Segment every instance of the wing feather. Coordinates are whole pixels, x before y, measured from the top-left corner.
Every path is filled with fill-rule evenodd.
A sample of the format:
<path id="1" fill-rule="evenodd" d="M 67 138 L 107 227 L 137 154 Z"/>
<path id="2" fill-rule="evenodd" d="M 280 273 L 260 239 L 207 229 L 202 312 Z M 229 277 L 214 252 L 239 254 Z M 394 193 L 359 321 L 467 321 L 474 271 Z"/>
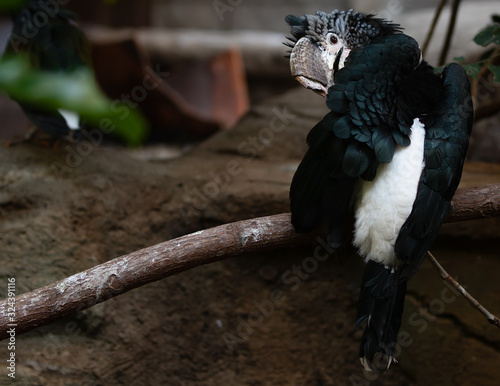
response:
<path id="1" fill-rule="evenodd" d="M 420 61 L 420 52 L 417 42 L 411 37 L 401 34 L 387 36 L 382 39 L 363 48 L 353 49 L 347 59 L 345 67 L 336 73 L 334 78 L 335 84 L 329 91 L 327 99 L 327 104 L 330 109 L 341 116 L 335 126 L 335 134 L 341 138 L 353 138 L 357 141 L 365 144 L 374 151 L 377 162 L 390 162 L 394 154 L 395 144 L 406 146 L 410 143 L 409 137 L 412 120 L 399 118 L 397 113 L 398 82 L 417 67 Z"/>
<path id="2" fill-rule="evenodd" d="M 410 277 L 415 273 L 423 260 L 430 246 L 436 237 L 443 221 L 450 208 L 450 202 L 460 181 L 464 161 L 472 126 L 473 114 L 473 109 L 468 78 L 462 67 L 457 64 L 452 63 L 444 69 L 442 76 L 445 93 L 445 100 L 439 115 L 426 126 L 426 138 L 424 146 L 424 155 L 425 167 L 419 185 L 415 202 L 410 215 L 402 227 L 395 245 L 395 251 L 397 256 L 402 263 L 401 272 L 402 277 Z"/>

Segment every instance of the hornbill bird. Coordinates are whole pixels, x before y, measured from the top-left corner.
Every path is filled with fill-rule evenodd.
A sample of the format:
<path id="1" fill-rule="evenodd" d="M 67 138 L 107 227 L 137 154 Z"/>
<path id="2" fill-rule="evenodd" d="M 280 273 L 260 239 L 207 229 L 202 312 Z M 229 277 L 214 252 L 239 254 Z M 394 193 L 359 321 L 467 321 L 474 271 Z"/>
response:
<path id="1" fill-rule="evenodd" d="M 357 328 L 366 322 L 360 349 L 360 359 L 367 370 L 387 370 L 394 359 L 397 337 L 401 322 L 407 282 L 418 269 L 450 208 L 450 202 L 459 183 L 472 125 L 473 110 L 468 79 L 462 67 L 452 62 L 439 74 L 423 59 L 417 41 L 403 33 L 401 26 L 370 14 L 336 10 L 330 13 L 318 12 L 314 15 L 286 16 L 286 22 L 291 26 L 290 49 L 290 64 L 292 76 L 305 87 L 325 96 L 329 112 L 307 135 L 308 149 L 293 178 L 290 189 L 290 201 L 293 225 L 297 232 L 306 233 L 324 223 L 330 228 L 331 245 L 340 249 L 350 225 L 354 227 L 352 242 L 366 262 L 359 298 Z"/>
<path id="2" fill-rule="evenodd" d="M 63 9 L 57 3 L 40 0 L 27 1 L 26 6 L 12 13 L 13 26 L 4 55 L 25 55 L 31 68 L 56 73 L 69 73 L 91 66 L 88 40 L 82 31 L 75 25 L 73 13 Z M 48 109 L 18 101 L 23 111 L 31 122 L 38 128 L 51 135 L 59 138 L 70 137 L 82 127 L 79 116 L 73 112 L 61 109 Z"/>

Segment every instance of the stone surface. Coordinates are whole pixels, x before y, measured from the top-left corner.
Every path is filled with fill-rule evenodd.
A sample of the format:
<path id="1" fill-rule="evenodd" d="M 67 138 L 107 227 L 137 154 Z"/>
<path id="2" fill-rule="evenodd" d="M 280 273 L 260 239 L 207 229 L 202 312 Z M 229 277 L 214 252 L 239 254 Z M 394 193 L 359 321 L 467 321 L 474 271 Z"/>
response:
<path id="1" fill-rule="evenodd" d="M 177 385 L 380 385 L 473 384 L 496 385 L 499 377 L 500 341 L 498 329 L 491 326 L 461 298 L 446 289 L 436 272 L 426 262 L 411 283 L 402 328 L 406 333 L 398 360 L 386 375 L 364 374 L 357 357 L 361 332 L 353 332 L 362 263 L 351 250 L 341 261 L 333 257 L 311 266 L 312 247 L 235 258 L 198 268 L 142 287 L 50 325 L 32 331 L 16 338 L 17 380 L 28 385 L 106 384 Z M 100 147 L 84 148 L 59 144 L 55 149 L 27 143 L 10 147 L 0 146 L 0 251 L 2 262 L 0 296 L 6 296 L 7 278 L 15 277 L 17 294 L 45 285 L 123 254 L 211 225 L 288 211 L 288 191 L 291 177 L 305 150 L 305 135 L 327 111 L 322 98 L 300 88 L 252 109 L 234 129 L 216 135 L 177 159 L 166 160 L 123 149 Z M 499 313 L 495 284 L 500 265 L 498 258 L 498 222 L 487 222 L 492 228 L 486 231 L 486 222 L 476 222 L 474 236 L 467 230 L 456 231 L 465 224 L 450 224 L 433 249 L 436 256 L 484 305 Z M 470 163 L 464 176 L 464 186 L 500 182 L 500 166 Z M 0 344 L 0 358 L 7 358 L 7 343 Z M 0 384 L 11 384 L 3 368 Z"/>

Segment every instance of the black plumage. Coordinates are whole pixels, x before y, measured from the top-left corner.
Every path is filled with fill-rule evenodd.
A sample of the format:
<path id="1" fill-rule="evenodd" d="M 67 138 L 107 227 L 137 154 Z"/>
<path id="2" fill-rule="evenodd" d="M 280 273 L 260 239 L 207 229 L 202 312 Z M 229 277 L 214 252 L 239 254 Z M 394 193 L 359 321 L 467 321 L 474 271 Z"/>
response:
<path id="1" fill-rule="evenodd" d="M 74 23 L 74 14 L 59 7 L 52 7 L 45 2 L 34 0 L 28 2 L 24 7 L 12 14 L 13 25 L 4 56 L 21 55 L 26 57 L 31 68 L 54 73 L 71 73 L 85 68 L 90 69 L 89 43 L 85 35 Z M 69 122 L 65 114 L 72 115 L 57 109 L 43 108 L 24 102 L 18 101 L 25 114 L 34 125 L 50 135 L 57 137 L 67 137 L 73 129 L 77 129 L 78 122 Z"/>
<path id="2" fill-rule="evenodd" d="M 286 20 L 291 26 L 291 73 L 305 86 L 325 95 L 330 112 L 312 129 L 307 138 L 309 148 L 294 176 L 290 190 L 292 222 L 297 232 L 308 232 L 325 221 L 329 226 L 333 245 L 340 248 L 352 216 L 356 216 L 355 232 L 366 225 L 358 217 L 366 214 L 369 209 L 360 207 L 367 192 L 390 173 L 387 165 L 393 164 L 396 153 L 400 154 L 395 169 L 409 167 L 415 187 L 409 186 L 405 192 L 411 199 L 408 211 L 394 208 L 397 216 L 406 216 L 400 222 L 394 221 L 393 241 L 379 240 L 369 232 L 368 252 L 360 246 L 363 240 L 355 240 L 367 262 L 360 293 L 357 327 L 366 322 L 360 352 L 363 364 L 369 369 L 379 369 L 374 362 L 378 352 L 382 355 L 382 368 L 388 368 L 393 358 L 403 310 L 407 281 L 416 272 L 438 232 L 459 182 L 472 124 L 472 108 L 469 83 L 465 72 L 459 65 L 451 64 L 439 76 L 422 58 L 417 41 L 401 32 L 401 27 L 370 15 L 352 12 L 335 11 L 299 17 L 289 16 Z M 412 133 L 421 126 L 423 145 L 412 145 Z M 331 73 L 332 84 L 324 85 L 325 74 L 317 69 L 322 66 Z M 392 249 L 381 257 L 377 255 L 379 241 Z M 398 192 L 406 189 L 399 180 L 390 180 L 385 186 L 399 188 Z M 382 218 L 372 220 L 376 227 L 392 227 Z M 387 199 L 398 203 L 399 198 L 387 190 Z M 309 64 L 310 58 L 321 59 L 322 63 Z M 420 157 L 419 163 L 404 157 Z M 412 146 L 413 154 L 401 151 Z"/>
<path id="3" fill-rule="evenodd" d="M 424 152 L 425 167 L 423 171 L 412 212 L 401 229 L 395 247 L 396 254 L 402 262 L 401 273 L 403 279 L 411 277 L 417 270 L 430 246 L 434 240 L 446 215 L 450 208 L 450 203 L 460 181 L 473 119 L 473 108 L 468 78 L 462 67 L 457 64 L 453 63 L 445 68 L 441 76 L 439 92 L 433 94 L 439 96 L 440 100 L 435 99 L 432 105 L 428 106 L 428 113 L 423 118 L 426 123 L 426 138 Z M 427 100 L 421 103 L 427 104 Z"/>
<path id="4" fill-rule="evenodd" d="M 332 133 L 332 126 L 338 119 L 338 115 L 329 113 L 311 130 L 307 137 L 309 148 L 293 178 L 290 190 L 290 201 L 292 213 L 292 223 L 298 232 L 306 233 L 325 220 L 329 221 L 331 233 L 331 243 L 336 247 L 340 246 L 343 238 L 345 225 L 350 208 L 349 204 L 356 180 L 345 173 L 343 169 L 343 161 L 349 142 L 338 138 Z"/>

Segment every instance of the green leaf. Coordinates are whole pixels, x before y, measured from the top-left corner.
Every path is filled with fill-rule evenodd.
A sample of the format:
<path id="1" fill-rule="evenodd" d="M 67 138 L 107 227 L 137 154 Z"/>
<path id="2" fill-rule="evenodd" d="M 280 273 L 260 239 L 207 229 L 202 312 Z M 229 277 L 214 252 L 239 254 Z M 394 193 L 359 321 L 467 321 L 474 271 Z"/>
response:
<path id="1" fill-rule="evenodd" d="M 495 65 L 491 64 L 489 65 L 488 66 L 489 70 L 493 73 L 494 77 L 494 82 L 500 83 L 500 65 Z"/>
<path id="2" fill-rule="evenodd" d="M 145 121 L 139 112 L 118 101 L 111 101 L 103 94 L 96 83 L 92 72 L 88 69 L 83 69 L 69 73 L 55 73 L 31 69 L 28 62 L 23 56 L 14 58 L 1 58 L 0 63 L 0 89 L 7 93 L 15 100 L 32 104 L 50 109 L 59 108 L 76 112 L 87 122 L 106 133 L 111 133 L 122 139 L 128 144 L 134 146 L 142 143 L 147 133 Z"/>
<path id="3" fill-rule="evenodd" d="M 460 57 L 456 57 L 452 58 L 455 59 L 453 60 L 459 63 L 461 63 L 465 62 L 465 57 L 463 56 L 458 56 Z"/>
<path id="4" fill-rule="evenodd" d="M 473 63 L 471 64 L 462 64 L 462 66 L 465 70 L 468 76 L 472 77 L 477 79 L 480 71 L 481 69 L 481 65 L 477 63 Z"/>
<path id="5" fill-rule="evenodd" d="M 445 66 L 436 66 L 435 68 L 434 66 L 434 71 L 438 74 L 440 75 L 443 71 Z"/>
<path id="6" fill-rule="evenodd" d="M 26 0 L 3 0 L 1 1 L 0 2 L 0 11 L 4 12 L 5 11 L 9 11 L 20 8 L 28 1 Z"/>
<path id="7" fill-rule="evenodd" d="M 488 45 L 492 43 L 500 45 L 500 24 L 494 24 L 487 27 L 478 33 L 474 38 L 474 42 L 479 45 L 486 47 Z"/>

